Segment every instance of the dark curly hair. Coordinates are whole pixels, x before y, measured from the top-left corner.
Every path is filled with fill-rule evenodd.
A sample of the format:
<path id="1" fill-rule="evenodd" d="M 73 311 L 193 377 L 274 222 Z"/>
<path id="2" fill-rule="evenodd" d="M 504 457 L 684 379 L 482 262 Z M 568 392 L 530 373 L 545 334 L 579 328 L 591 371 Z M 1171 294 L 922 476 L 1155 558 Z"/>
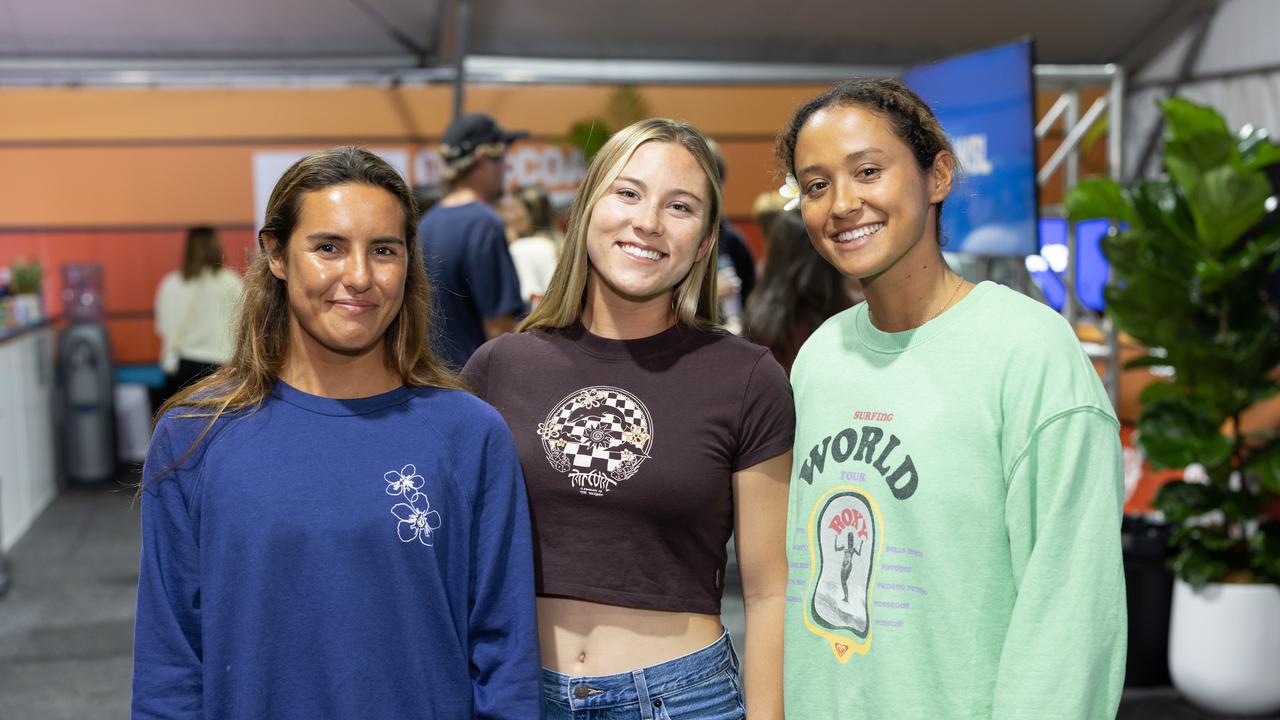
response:
<path id="1" fill-rule="evenodd" d="M 921 171 L 929 171 L 940 151 L 953 151 L 950 142 L 930 107 L 913 91 L 898 80 L 878 78 L 855 78 L 842 82 L 797 108 L 786 128 L 778 135 L 775 146 L 775 153 L 783 174 L 795 174 L 794 155 L 798 134 L 810 117 L 818 111 L 830 107 L 859 106 L 876 113 L 887 120 L 894 134 L 909 146 Z M 936 220 L 941 221 L 942 201 L 936 206 Z"/>

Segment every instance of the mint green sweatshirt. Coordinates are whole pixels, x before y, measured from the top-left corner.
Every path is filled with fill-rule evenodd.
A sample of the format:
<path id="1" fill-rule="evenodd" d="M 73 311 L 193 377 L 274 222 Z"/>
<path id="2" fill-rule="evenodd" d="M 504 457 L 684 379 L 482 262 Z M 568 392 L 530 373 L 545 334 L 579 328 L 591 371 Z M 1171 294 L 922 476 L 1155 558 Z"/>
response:
<path id="1" fill-rule="evenodd" d="M 1126 604 L 1119 531 L 1123 488 L 1119 426 L 1098 377 L 1067 323 L 1049 308 L 1002 286 L 983 282 L 943 315 L 909 332 L 886 334 L 871 325 L 865 303 L 827 321 L 803 346 L 793 368 L 797 428 L 788 522 L 789 581 L 785 641 L 785 692 L 787 716 L 804 720 L 1002 718 L 1021 720 L 1114 718 L 1122 689 L 1126 643 Z"/>

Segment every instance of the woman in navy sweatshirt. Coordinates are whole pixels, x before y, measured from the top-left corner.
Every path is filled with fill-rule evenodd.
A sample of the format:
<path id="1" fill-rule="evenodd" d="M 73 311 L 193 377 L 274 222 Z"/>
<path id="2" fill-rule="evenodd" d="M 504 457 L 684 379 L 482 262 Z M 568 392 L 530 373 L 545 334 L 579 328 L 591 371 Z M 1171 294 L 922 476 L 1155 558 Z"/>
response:
<path id="1" fill-rule="evenodd" d="M 429 349 L 430 291 L 415 230 L 417 214 L 412 194 L 396 171 L 376 156 L 352 147 L 304 156 L 275 186 L 247 277 L 232 361 L 211 377 L 174 397 L 162 408 L 146 462 L 141 495 L 143 537 L 135 643 L 133 718 L 508 718 L 538 718 L 541 706 L 528 512 L 519 464 L 510 434 L 498 413 L 465 392 Z"/>

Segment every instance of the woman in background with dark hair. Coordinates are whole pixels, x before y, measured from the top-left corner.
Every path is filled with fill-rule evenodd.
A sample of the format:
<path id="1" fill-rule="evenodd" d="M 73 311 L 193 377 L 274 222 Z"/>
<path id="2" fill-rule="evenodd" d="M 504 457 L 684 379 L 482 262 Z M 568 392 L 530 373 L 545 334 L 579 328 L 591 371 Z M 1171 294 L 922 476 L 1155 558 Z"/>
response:
<path id="1" fill-rule="evenodd" d="M 232 353 L 232 330 L 237 304 L 243 285 L 239 275 L 224 266 L 224 258 L 216 231 L 209 227 L 192 227 L 187 233 L 182 267 L 166 275 L 157 289 L 155 305 L 155 325 L 162 342 L 160 363 L 167 377 L 164 395 L 165 401 L 183 387 L 212 372 L 229 360 Z"/>
<path id="2" fill-rule="evenodd" d="M 812 332 L 830 317 L 861 300 L 861 295 L 851 293 L 845 278 L 816 252 L 810 243 L 802 220 L 797 212 L 785 211 L 776 215 L 769 224 L 767 252 L 762 277 L 748 300 L 746 312 L 745 338 L 769 348 L 779 363 L 789 372 L 797 352 Z"/>
<path id="3" fill-rule="evenodd" d="M 233 358 L 214 374 L 181 392 L 165 405 L 151 441 L 141 487 L 142 547 L 134 646 L 133 718 L 229 718 L 386 718 L 520 720 L 539 717 L 541 703 L 528 510 L 514 442 L 498 413 L 467 393 L 431 349 L 430 289 L 418 239 L 415 200 L 397 172 L 375 155 L 351 146 L 307 155 L 288 169 L 273 190 L 248 276 Z"/>

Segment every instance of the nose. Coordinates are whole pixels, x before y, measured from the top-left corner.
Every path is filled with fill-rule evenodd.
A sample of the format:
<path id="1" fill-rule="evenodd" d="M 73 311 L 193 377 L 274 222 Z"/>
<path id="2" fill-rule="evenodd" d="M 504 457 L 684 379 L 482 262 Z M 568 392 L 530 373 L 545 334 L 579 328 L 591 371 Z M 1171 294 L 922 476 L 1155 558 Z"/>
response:
<path id="1" fill-rule="evenodd" d="M 349 254 L 344 264 L 343 273 L 343 282 L 350 292 L 359 293 L 368 289 L 371 284 L 371 273 L 367 254 L 358 252 Z"/>
<path id="2" fill-rule="evenodd" d="M 645 235 L 660 235 L 662 231 L 662 212 L 661 203 L 656 200 L 641 203 L 636 209 L 634 220 L 634 226 L 637 231 Z"/>
<path id="3" fill-rule="evenodd" d="M 834 195 L 832 209 L 833 214 L 842 217 L 851 215 L 861 210 L 863 203 L 855 183 L 846 179 L 837 179 L 833 187 Z"/>

